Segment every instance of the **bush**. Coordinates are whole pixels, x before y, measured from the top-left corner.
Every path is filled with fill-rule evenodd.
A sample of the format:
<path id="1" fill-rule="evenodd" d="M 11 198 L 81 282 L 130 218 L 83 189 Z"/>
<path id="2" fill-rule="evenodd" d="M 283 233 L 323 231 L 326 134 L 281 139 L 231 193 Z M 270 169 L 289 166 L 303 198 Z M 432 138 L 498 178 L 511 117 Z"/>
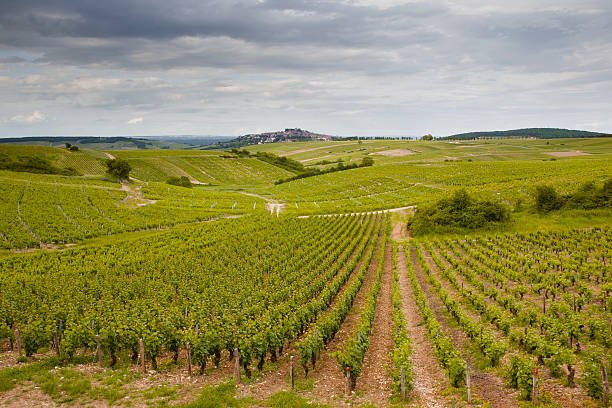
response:
<path id="1" fill-rule="evenodd" d="M 535 197 L 537 210 L 542 212 L 546 212 L 557 209 L 561 208 L 563 205 L 563 200 L 557 193 L 553 186 L 549 185 L 540 185 L 536 187 L 536 192 Z"/>
<path id="2" fill-rule="evenodd" d="M 536 209 L 541 212 L 547 212 L 561 208 L 590 209 L 600 208 L 612 205 L 612 179 L 606 180 L 601 188 L 597 187 L 594 182 L 587 182 L 580 186 L 577 191 L 564 195 L 559 195 L 553 186 L 549 185 L 541 185 L 536 187 L 535 197 Z"/>
<path id="3" fill-rule="evenodd" d="M 193 185 L 187 176 L 182 176 L 180 177 L 172 176 L 167 179 L 166 183 L 172 185 L 173 185 L 190 188 L 194 186 Z"/>
<path id="4" fill-rule="evenodd" d="M 456 229 L 461 228 L 474 229 L 483 227 L 490 223 L 505 222 L 509 220 L 510 216 L 510 211 L 508 207 L 499 201 L 487 200 L 479 200 L 470 196 L 465 189 L 457 190 L 451 197 L 441 199 L 434 205 L 417 209 L 416 213 L 409 223 L 409 227 L 415 235 L 423 234 L 444 228 Z"/>
<path id="5" fill-rule="evenodd" d="M 132 169 L 128 162 L 119 158 L 114 159 L 106 159 L 107 172 L 110 176 L 116 179 L 123 180 L 129 180 L 129 174 Z"/>

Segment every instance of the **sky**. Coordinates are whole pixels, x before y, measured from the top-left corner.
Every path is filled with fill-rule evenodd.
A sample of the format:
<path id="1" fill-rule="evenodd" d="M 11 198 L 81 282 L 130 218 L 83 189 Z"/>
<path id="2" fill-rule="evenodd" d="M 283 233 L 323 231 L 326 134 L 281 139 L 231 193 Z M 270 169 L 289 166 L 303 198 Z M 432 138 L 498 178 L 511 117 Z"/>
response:
<path id="1" fill-rule="evenodd" d="M 426 1 L 364 0 L 311 1 L 295 0 L 76 0 L 2 0 L 0 19 L 0 137 L 44 135 L 238 135 L 297 127 L 321 133 L 344 136 L 361 135 L 417 136 L 430 133 L 439 136 L 469 131 L 500 130 L 529 127 L 553 127 L 612 132 L 612 0 L 430 0 Z"/>

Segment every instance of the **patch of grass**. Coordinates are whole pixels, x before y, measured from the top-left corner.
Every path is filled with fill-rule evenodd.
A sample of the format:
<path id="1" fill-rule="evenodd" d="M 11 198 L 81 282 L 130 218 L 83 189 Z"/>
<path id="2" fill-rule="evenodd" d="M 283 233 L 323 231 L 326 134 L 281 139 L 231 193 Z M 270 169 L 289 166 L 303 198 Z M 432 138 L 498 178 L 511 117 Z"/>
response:
<path id="1" fill-rule="evenodd" d="M 129 383 L 132 381 L 141 377 L 141 374 L 129 370 L 129 367 L 123 367 L 119 370 L 105 371 L 97 374 L 93 377 L 103 385 L 108 386 L 121 386 Z"/>
<path id="2" fill-rule="evenodd" d="M 285 391 L 274 393 L 267 402 L 267 406 L 274 408 L 318 408 L 329 407 L 329 405 L 322 405 L 317 403 L 313 403 L 309 402 L 305 399 L 291 392 Z"/>
<path id="3" fill-rule="evenodd" d="M 45 373 L 40 375 L 35 378 L 35 382 L 39 385 L 42 391 L 60 403 L 72 402 L 83 395 L 88 394 L 92 387 L 90 378 L 79 372 L 66 368 L 62 368 L 57 374 L 50 372 Z"/>
<path id="4" fill-rule="evenodd" d="M 303 391 L 312 392 L 314 385 L 314 379 L 310 377 L 311 378 L 307 378 L 299 377 L 300 378 L 295 378 L 294 383 L 294 387 L 296 391 Z M 288 384 L 290 380 L 288 377 Z"/>
<path id="5" fill-rule="evenodd" d="M 42 392 L 54 398 L 59 392 L 60 378 L 56 375 L 52 373 L 47 372 L 47 373 L 42 374 L 36 379 L 37 385 L 41 388 Z"/>
<path id="6" fill-rule="evenodd" d="M 99 400 L 103 399 L 108 401 L 109 405 L 113 405 L 116 401 L 120 400 L 125 397 L 127 393 L 121 386 L 113 385 L 106 385 L 108 386 L 94 387 L 89 393 L 89 395 L 92 399 Z"/>
<path id="7" fill-rule="evenodd" d="M 365 403 L 364 403 L 359 406 L 361 408 L 377 408 L 376 404 L 370 401 L 369 401 Z"/>
<path id="8" fill-rule="evenodd" d="M 234 382 L 230 380 L 215 386 L 208 386 L 203 388 L 200 395 L 196 401 L 190 404 L 180 406 L 183 408 L 215 408 L 226 407 L 230 408 L 241 407 L 249 407 L 253 405 L 254 400 L 251 398 L 236 398 L 235 394 L 236 390 Z"/>
<path id="9" fill-rule="evenodd" d="M 49 358 L 38 362 L 16 367 L 10 367 L 0 370 L 0 392 L 5 392 L 10 390 L 20 383 L 26 381 L 31 381 L 36 375 L 50 370 L 57 366 L 61 365 L 60 359 L 56 357 L 51 357 Z"/>
<path id="10" fill-rule="evenodd" d="M 143 397 L 148 400 L 155 399 L 164 399 L 168 400 L 176 398 L 177 391 L 182 387 L 179 385 L 170 386 L 166 384 L 163 384 L 158 386 L 153 386 L 143 391 Z"/>

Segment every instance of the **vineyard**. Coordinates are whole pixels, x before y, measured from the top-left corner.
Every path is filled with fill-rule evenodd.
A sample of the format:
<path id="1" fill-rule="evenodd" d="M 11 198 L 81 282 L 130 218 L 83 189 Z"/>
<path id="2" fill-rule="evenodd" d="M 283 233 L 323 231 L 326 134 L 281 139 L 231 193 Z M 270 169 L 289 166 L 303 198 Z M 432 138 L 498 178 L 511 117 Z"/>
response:
<path id="1" fill-rule="evenodd" d="M 602 407 L 609 403 L 609 376 L 612 371 L 612 220 L 609 208 L 536 211 L 534 186 L 550 183 L 560 194 L 585 191 L 590 182 L 607 195 L 604 181 L 611 177 L 609 141 L 571 141 L 567 149 L 592 149 L 592 156 L 537 160 L 533 156 L 560 149 L 558 141 L 513 141 L 491 143 L 486 160 L 445 160 L 451 149 L 463 150 L 456 144 L 388 141 L 284 144 L 251 148 L 306 160 L 327 154 L 350 157 L 411 147 L 416 152 L 402 157 L 375 156 L 375 165 L 300 179 L 277 185 L 273 181 L 293 173 L 257 159 L 217 152 L 172 150 L 93 152 L 17 146 L 11 157 L 37 152 L 59 168 L 78 168 L 80 175 L 0 171 L 0 406 L 65 406 L 390 407 Z M 478 198 L 496 199 L 507 205 L 511 220 L 505 225 L 473 230 L 418 234 L 408 229 L 414 212 L 461 188 Z M 115 182 L 103 176 L 107 154 L 127 160 L 132 166 L 131 181 Z M 203 184 L 181 187 L 166 183 L 167 176 L 184 176 Z M 523 160 L 507 160 L 510 151 L 531 150 Z"/>

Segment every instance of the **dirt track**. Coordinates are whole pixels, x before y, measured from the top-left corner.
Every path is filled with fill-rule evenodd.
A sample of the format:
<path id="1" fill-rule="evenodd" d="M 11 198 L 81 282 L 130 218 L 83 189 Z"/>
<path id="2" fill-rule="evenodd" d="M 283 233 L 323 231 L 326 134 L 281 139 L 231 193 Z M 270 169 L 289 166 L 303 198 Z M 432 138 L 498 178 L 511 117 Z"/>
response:
<path id="1" fill-rule="evenodd" d="M 362 368 L 362 375 L 356 380 L 356 393 L 363 392 L 365 399 L 383 405 L 383 401 L 387 401 L 391 394 L 391 384 L 392 380 L 389 371 L 392 366 L 392 362 L 388 354 L 393 350 L 392 327 L 392 308 L 391 289 L 393 277 L 393 251 L 391 243 L 386 245 L 384 256 L 384 267 L 382 275 L 382 283 L 376 306 L 376 312 L 367 352 L 364 357 Z"/>

